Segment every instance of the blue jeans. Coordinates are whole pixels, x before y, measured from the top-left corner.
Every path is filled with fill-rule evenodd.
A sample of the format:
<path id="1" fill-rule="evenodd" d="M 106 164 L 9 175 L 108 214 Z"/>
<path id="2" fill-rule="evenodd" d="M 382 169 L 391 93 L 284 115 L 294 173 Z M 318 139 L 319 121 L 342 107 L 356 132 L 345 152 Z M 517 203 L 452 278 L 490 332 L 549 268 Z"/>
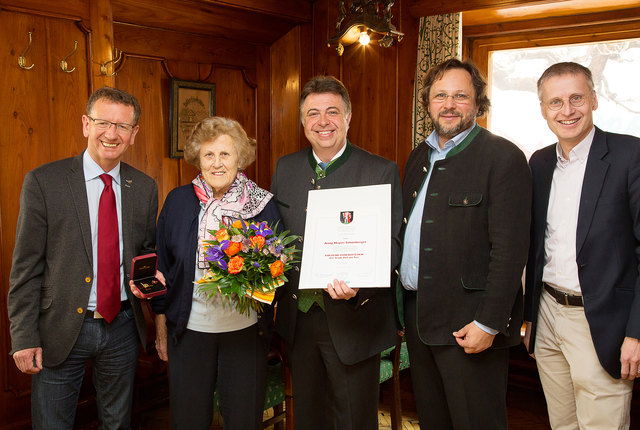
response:
<path id="1" fill-rule="evenodd" d="M 93 383 L 96 390 L 100 429 L 130 429 L 130 424 L 133 389 L 138 353 L 138 338 L 132 309 L 127 309 L 120 312 L 110 325 L 102 319 L 85 318 L 81 331 L 75 344 L 68 357 L 61 365 L 54 367 L 45 367 L 37 374 L 32 377 L 32 424 L 34 429 L 52 430 L 73 428 L 78 400 L 87 360 L 91 360 L 93 368 Z"/>

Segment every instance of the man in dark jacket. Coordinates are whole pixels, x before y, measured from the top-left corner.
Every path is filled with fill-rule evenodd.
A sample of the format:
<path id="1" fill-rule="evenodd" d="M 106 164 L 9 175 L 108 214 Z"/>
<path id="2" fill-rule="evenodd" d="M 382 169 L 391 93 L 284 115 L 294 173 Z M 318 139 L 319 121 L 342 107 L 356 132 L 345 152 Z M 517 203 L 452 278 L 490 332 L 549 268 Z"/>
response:
<path id="1" fill-rule="evenodd" d="M 397 329 L 391 291 L 387 288 L 370 288 L 352 289 L 343 282 L 335 281 L 324 289 L 298 289 L 299 273 L 290 271 L 287 285 L 279 289 L 275 328 L 287 342 L 287 353 L 291 363 L 296 430 L 363 430 L 376 429 L 379 391 L 380 352 L 395 343 Z M 401 200 L 399 174 L 397 164 L 352 145 L 346 138 L 351 114 L 351 106 L 347 90 L 339 80 L 328 76 L 318 76 L 306 84 L 301 95 L 300 112 L 305 134 L 312 146 L 278 159 L 272 183 L 272 191 L 276 197 L 285 229 L 296 235 L 304 235 L 307 201 L 309 190 L 381 184 L 391 184 L 392 206 L 392 233 L 391 267 L 395 267 L 399 261 L 400 246 L 398 237 L 401 221 Z"/>
<path id="2" fill-rule="evenodd" d="M 506 394 L 508 359 L 508 347 L 519 343 L 522 317 L 522 291 L 521 278 L 527 255 L 530 214 L 531 178 L 524 154 L 512 143 L 478 126 L 475 119 L 486 112 L 489 106 L 484 79 L 473 63 L 451 59 L 427 71 L 422 99 L 436 130 L 412 152 L 406 167 L 403 185 L 404 239 L 400 278 L 405 294 L 405 321 L 413 384 L 421 426 L 440 429 L 507 429 Z"/>
<path id="3" fill-rule="evenodd" d="M 578 63 L 556 63 L 545 71 L 537 83 L 542 114 L 559 142 L 533 153 L 530 163 L 533 179 L 533 209 L 530 256 L 527 266 L 525 312 L 527 324 L 525 343 L 536 360 L 546 399 L 552 428 L 629 429 L 633 380 L 637 378 L 640 361 L 640 280 L 638 273 L 640 256 L 640 138 L 604 132 L 593 125 L 593 113 L 598 107 L 591 71 Z"/>

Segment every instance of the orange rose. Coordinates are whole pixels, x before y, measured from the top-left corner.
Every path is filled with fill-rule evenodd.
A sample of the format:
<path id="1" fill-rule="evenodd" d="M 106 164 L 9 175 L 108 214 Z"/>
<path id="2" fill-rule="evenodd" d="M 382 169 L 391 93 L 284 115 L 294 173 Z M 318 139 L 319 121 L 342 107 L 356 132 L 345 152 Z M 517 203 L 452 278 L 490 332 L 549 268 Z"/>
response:
<path id="1" fill-rule="evenodd" d="M 244 258 L 243 258 L 239 256 L 235 256 L 231 258 L 230 259 L 228 265 L 228 272 L 231 274 L 236 274 L 240 272 L 243 268 Z"/>
<path id="2" fill-rule="evenodd" d="M 242 229 L 242 222 L 239 220 L 237 220 L 233 222 L 231 226 L 234 228 L 241 229 Z"/>
<path id="3" fill-rule="evenodd" d="M 259 250 L 263 247 L 265 243 L 265 239 L 263 236 L 257 235 L 252 237 L 251 238 L 251 242 L 252 248 L 255 248 L 257 246 Z"/>
<path id="4" fill-rule="evenodd" d="M 284 265 L 283 265 L 282 261 L 278 260 L 269 265 L 272 277 L 276 278 L 277 277 L 283 274 Z"/>
<path id="5" fill-rule="evenodd" d="M 218 242 L 222 242 L 224 240 L 229 240 L 230 237 L 228 232 L 227 230 L 223 228 L 224 229 L 219 229 L 215 234 L 216 239 Z"/>
<path id="6" fill-rule="evenodd" d="M 228 247 L 223 251 L 230 257 L 231 257 L 235 255 L 241 251 L 242 247 L 242 243 L 238 242 L 234 242 L 230 241 Z"/>

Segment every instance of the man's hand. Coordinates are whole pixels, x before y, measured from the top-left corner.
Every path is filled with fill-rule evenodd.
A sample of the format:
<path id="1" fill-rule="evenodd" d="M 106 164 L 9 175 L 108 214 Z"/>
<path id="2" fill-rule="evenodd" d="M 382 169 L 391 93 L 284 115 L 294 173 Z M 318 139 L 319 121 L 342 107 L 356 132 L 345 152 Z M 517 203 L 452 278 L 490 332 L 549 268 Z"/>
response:
<path id="1" fill-rule="evenodd" d="M 453 332 L 453 335 L 460 346 L 464 348 L 465 353 L 469 354 L 482 352 L 491 346 L 495 336 L 484 331 L 477 326 L 472 322 L 455 332 Z"/>
<path id="2" fill-rule="evenodd" d="M 357 294 L 359 289 L 357 288 L 351 289 L 353 288 L 348 287 L 344 281 L 339 281 L 338 279 L 334 279 L 333 284 L 329 283 L 327 284 L 327 288 L 324 290 L 334 299 L 342 299 L 347 300 L 353 297 Z"/>
<path id="3" fill-rule="evenodd" d="M 531 334 L 532 322 L 525 321 L 526 325 L 524 337 L 523 342 L 530 356 L 535 359 L 535 355 L 534 355 L 533 351 L 529 351 L 529 347 L 530 339 Z"/>
<path id="4" fill-rule="evenodd" d="M 130 289 L 133 295 L 139 299 L 145 299 L 140 291 L 135 285 L 135 284 L 132 279 L 129 282 Z M 161 282 L 163 286 L 166 286 L 166 281 L 163 275 L 160 271 L 156 271 L 155 277 Z"/>
<path id="5" fill-rule="evenodd" d="M 168 361 L 167 346 L 167 335 L 166 316 L 163 314 L 157 314 L 155 317 L 156 334 L 155 345 L 159 358 L 164 361 Z"/>
<path id="6" fill-rule="evenodd" d="M 35 348 L 31 348 L 18 351 L 13 354 L 14 362 L 15 360 L 16 365 L 21 372 L 27 374 L 35 374 L 39 373 L 42 369 L 42 347 L 37 347 Z"/>
<path id="7" fill-rule="evenodd" d="M 637 339 L 629 337 L 625 337 L 621 349 L 620 361 L 621 363 L 621 378 L 624 379 L 633 380 L 639 376 L 637 372 L 640 372 L 640 341 Z"/>

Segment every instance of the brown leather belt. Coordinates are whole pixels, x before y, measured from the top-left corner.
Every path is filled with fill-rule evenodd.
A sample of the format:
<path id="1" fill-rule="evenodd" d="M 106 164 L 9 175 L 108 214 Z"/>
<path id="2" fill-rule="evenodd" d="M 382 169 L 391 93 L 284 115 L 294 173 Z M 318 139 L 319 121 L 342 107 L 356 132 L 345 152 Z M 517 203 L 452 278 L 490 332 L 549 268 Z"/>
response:
<path id="1" fill-rule="evenodd" d="M 92 311 L 87 309 L 85 312 L 85 318 L 96 318 L 94 319 L 104 318 L 96 311 Z M 121 302 L 121 307 L 119 312 L 126 310 L 131 308 L 131 304 L 129 300 L 127 300 Z"/>
<path id="2" fill-rule="evenodd" d="M 543 283 L 545 289 L 558 303 L 562 305 L 573 306 L 577 306 L 584 307 L 583 298 L 581 295 L 570 295 L 564 292 L 558 290 L 552 287 L 545 283 Z"/>

